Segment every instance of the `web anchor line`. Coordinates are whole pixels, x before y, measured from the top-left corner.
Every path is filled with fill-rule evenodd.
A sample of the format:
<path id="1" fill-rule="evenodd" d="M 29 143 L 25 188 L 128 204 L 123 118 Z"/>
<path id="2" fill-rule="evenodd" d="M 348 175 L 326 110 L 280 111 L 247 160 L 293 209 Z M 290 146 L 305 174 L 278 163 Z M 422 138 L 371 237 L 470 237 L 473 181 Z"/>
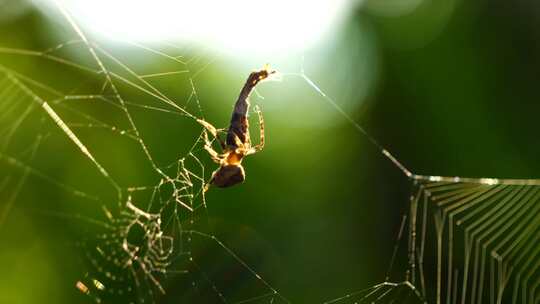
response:
<path id="1" fill-rule="evenodd" d="M 540 179 L 519 179 L 481 178 L 443 176 L 414 174 L 376 140 L 358 123 L 349 116 L 337 103 L 318 88 L 303 72 L 298 74 L 347 120 L 354 127 L 362 134 L 414 184 L 408 209 L 403 215 L 389 268 L 383 284 L 390 281 L 389 274 L 393 266 L 404 233 L 405 223 L 408 222 L 407 243 L 407 265 L 405 271 L 405 282 L 413 286 L 417 292 L 417 299 L 423 302 L 444 303 L 485 303 L 484 299 L 489 298 L 492 303 L 503 303 L 511 299 L 511 303 L 539 303 L 540 297 L 537 292 L 540 282 L 538 277 L 540 266 L 538 259 L 540 249 L 534 249 L 539 240 L 540 222 Z M 430 274 L 436 277 L 436 283 L 429 284 L 426 280 L 426 276 L 430 271 L 424 267 L 425 247 L 429 240 L 426 235 L 430 221 L 435 220 L 436 242 L 436 270 Z M 455 249 L 463 246 L 464 250 Z M 421 288 L 416 290 L 416 284 Z"/>
<path id="2" fill-rule="evenodd" d="M 339 113 L 354 127 L 359 131 L 389 160 L 404 174 L 410 179 L 413 175 L 400 161 L 387 150 L 372 136 L 358 123 L 350 116 L 331 98 L 327 95 L 302 71 L 301 73 L 292 75 L 297 75 L 301 77 L 314 89 L 322 96 L 324 100 L 334 107 L 335 110 Z"/>
<path id="3" fill-rule="evenodd" d="M 356 129 L 367 138 L 369 142 L 375 146 L 380 152 L 408 178 L 414 181 L 448 182 L 453 183 L 474 183 L 488 185 L 495 185 L 499 184 L 510 185 L 540 185 L 540 179 L 510 179 L 488 178 L 485 177 L 477 178 L 453 176 L 439 176 L 415 174 L 410 170 L 372 136 L 357 122 L 348 114 L 331 98 L 326 94 L 303 72 L 295 74 L 289 74 L 298 76 L 305 80 L 307 84 L 323 97 L 323 99 L 327 102 L 351 124 Z"/>

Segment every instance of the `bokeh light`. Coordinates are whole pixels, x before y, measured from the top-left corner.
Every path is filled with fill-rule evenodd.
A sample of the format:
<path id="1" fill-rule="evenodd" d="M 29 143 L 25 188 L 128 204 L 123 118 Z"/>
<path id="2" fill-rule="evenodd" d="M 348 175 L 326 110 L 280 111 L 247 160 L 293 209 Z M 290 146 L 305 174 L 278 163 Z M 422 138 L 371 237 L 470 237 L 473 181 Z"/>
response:
<path id="1" fill-rule="evenodd" d="M 142 42 L 179 41 L 201 44 L 207 47 L 218 48 L 223 51 L 265 52 L 288 51 L 307 48 L 316 42 L 342 20 L 349 10 L 351 2 L 347 0 L 299 1 L 278 0 L 274 1 L 249 1 L 245 0 L 227 1 L 202 0 L 198 1 L 173 1 L 167 0 L 145 1 L 69 0 L 62 3 L 86 29 L 113 40 L 126 39 Z M 50 7 L 54 9 L 54 1 L 50 1 Z"/>

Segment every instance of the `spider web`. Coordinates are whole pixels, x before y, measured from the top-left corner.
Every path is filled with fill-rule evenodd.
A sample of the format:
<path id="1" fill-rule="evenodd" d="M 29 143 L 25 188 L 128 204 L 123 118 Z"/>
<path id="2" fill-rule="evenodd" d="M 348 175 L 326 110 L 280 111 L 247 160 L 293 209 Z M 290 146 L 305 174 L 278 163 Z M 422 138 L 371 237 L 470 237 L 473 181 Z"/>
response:
<path id="1" fill-rule="evenodd" d="M 413 296 L 415 302 L 445 303 L 540 303 L 540 297 L 540 207 L 539 194 L 540 179 L 511 179 L 432 176 L 415 174 L 408 169 L 393 155 L 382 146 L 307 77 L 303 75 L 307 82 L 362 134 L 409 180 L 412 190 L 407 211 L 403 214 L 385 282 L 363 291 L 345 296 L 340 301 L 355 303 L 359 297 L 362 301 L 392 303 L 398 301 L 402 303 Z M 402 289 L 407 289 L 407 297 L 403 298 Z M 377 296 L 377 292 L 382 292 L 382 296 Z"/>
<path id="2" fill-rule="evenodd" d="M 6 197 L 0 219 L 0 226 L 5 223 L 18 197 L 24 194 L 23 187 L 32 179 L 51 184 L 70 195 L 71 202 L 80 199 L 101 207 L 99 213 L 44 212 L 49 215 L 88 224 L 86 233 L 77 242 L 88 269 L 73 285 L 95 303 L 129 302 L 134 303 L 153 303 L 167 300 L 167 284 L 175 283 L 174 289 L 182 289 L 181 299 L 188 302 L 207 303 L 281 303 L 287 301 L 252 268 L 207 229 L 204 186 L 208 179 L 205 172 L 205 164 L 197 156 L 203 149 L 203 127 L 196 121 L 205 119 L 193 80 L 209 64 L 200 58 L 180 55 L 190 51 L 171 45 L 156 49 L 129 42 L 123 43 L 136 52 L 136 59 L 149 58 L 170 67 L 171 71 L 152 71 L 143 65 L 130 64 L 88 39 L 64 8 L 58 5 L 66 23 L 59 26 L 75 34 L 72 39 L 41 51 L 1 48 L 0 52 L 11 57 L 24 57 L 43 68 L 56 71 L 61 79 L 41 79 L 18 70 L 17 61 L 12 68 L 7 59 L 0 67 L 0 104 L 2 176 L 0 180 L 0 194 Z M 59 181 L 64 180 L 31 164 L 39 149 L 49 149 L 65 138 L 70 144 L 67 150 L 80 155 L 88 168 L 87 176 L 73 178 L 87 188 L 83 190 Z M 185 145 L 171 155 L 152 153 L 148 138 L 152 134 L 159 138 L 159 131 L 137 121 L 138 115 L 149 112 L 167 115 L 183 126 Z M 99 141 L 120 141 L 143 161 L 136 164 L 154 172 L 153 181 L 144 181 L 133 185 L 128 177 L 136 176 L 133 172 L 119 172 L 120 168 L 112 163 L 101 163 L 104 155 L 114 158 L 111 152 L 100 148 Z M 186 96 L 175 96 L 174 100 L 165 94 L 173 82 L 177 89 L 179 83 Z M 95 174 L 104 182 L 98 185 L 85 185 L 85 179 L 93 180 Z M 96 112 L 109 114 L 97 118 Z M 73 51 L 80 56 L 73 60 Z"/>
<path id="3" fill-rule="evenodd" d="M 38 181 L 68 194 L 72 202 L 81 201 L 100 207 L 97 213 L 90 207 L 81 214 L 79 203 L 73 212 L 48 212 L 52 216 L 88 223 L 88 227 L 78 244 L 89 269 L 74 282 L 79 291 L 96 303 L 130 302 L 135 303 L 167 302 L 170 289 L 180 289 L 181 301 L 201 303 L 288 303 L 287 299 L 242 258 L 212 233 L 206 221 L 206 200 L 203 188 L 208 178 L 203 160 L 198 156 L 202 149 L 202 127 L 196 121 L 205 117 L 193 79 L 210 64 L 200 56 L 188 56 L 190 50 L 167 44 L 158 49 L 123 40 L 124 51 L 136 53 L 135 59 L 151 58 L 172 69 L 167 71 L 156 71 L 136 61 L 131 62 L 88 38 L 60 5 L 66 23 L 59 25 L 72 39 L 41 51 L 0 47 L 1 53 L 14 58 L 30 58 L 43 69 L 60 70 L 55 79 L 40 79 L 17 68 L 17 61 L 0 65 L 0 159 L 3 163 L 0 181 L 0 195 L 5 203 L 0 212 L 0 230 L 16 203 L 24 193 L 24 186 Z M 388 271 L 382 283 L 324 302 L 333 303 L 540 303 L 540 252 L 539 241 L 540 209 L 538 201 L 540 181 L 428 176 L 414 174 L 373 138 L 302 71 L 284 76 L 300 77 L 361 133 L 409 180 L 412 189 L 407 211 L 403 214 Z M 138 116 L 166 115 L 180 125 L 183 132 L 179 149 L 172 152 L 159 150 L 160 129 L 145 125 Z M 38 159 L 50 154 L 51 146 L 79 156 L 80 163 L 74 164 L 85 175 L 66 179 L 54 174 L 54 169 L 37 167 Z M 136 164 L 154 172 L 153 180 L 145 180 L 133 172 L 125 172 L 103 142 L 108 140 L 121 141 L 139 160 Z M 94 175 L 101 176 L 102 184 L 90 185 L 85 179 L 94 180 Z M 180 84 L 184 97 L 169 88 Z M 77 181 L 79 185 L 65 184 L 66 180 Z M 94 113 L 109 113 L 100 117 Z"/>

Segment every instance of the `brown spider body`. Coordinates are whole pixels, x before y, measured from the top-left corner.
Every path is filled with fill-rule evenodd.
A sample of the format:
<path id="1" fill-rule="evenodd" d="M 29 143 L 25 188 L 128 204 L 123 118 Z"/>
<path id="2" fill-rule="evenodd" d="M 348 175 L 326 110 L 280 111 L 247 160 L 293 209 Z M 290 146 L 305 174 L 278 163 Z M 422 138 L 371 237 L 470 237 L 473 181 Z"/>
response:
<path id="1" fill-rule="evenodd" d="M 223 142 L 217 133 L 217 129 L 205 121 L 198 120 L 219 142 L 223 150 L 222 154 L 217 153 L 212 147 L 205 133 L 205 148 L 209 153 L 213 160 L 221 166 L 213 173 L 209 183 L 218 187 L 229 187 L 245 181 L 245 172 L 241 163 L 244 157 L 262 150 L 264 146 L 264 124 L 261 112 L 257 109 L 256 111 L 259 116 L 260 130 L 260 144 L 255 146 L 251 146 L 251 141 L 249 133 L 249 126 L 248 115 L 250 106 L 249 99 L 249 95 L 258 83 L 274 72 L 265 68 L 251 73 L 241 91 L 238 99 L 235 104 L 225 142 Z"/>

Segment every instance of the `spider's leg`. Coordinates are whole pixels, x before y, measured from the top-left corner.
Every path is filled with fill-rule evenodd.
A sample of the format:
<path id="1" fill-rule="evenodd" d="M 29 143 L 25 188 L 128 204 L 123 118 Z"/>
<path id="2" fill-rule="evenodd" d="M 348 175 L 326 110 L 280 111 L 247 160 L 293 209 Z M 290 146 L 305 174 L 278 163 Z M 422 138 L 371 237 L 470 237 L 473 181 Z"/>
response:
<path id="1" fill-rule="evenodd" d="M 254 110 L 257 114 L 259 119 L 260 135 L 260 143 L 254 146 L 250 149 L 248 154 L 252 154 L 256 153 L 260 151 L 264 148 L 265 142 L 264 119 L 262 113 L 262 112 L 258 106 L 254 106 Z"/>
<path id="2" fill-rule="evenodd" d="M 244 144 L 238 136 L 239 135 L 234 134 L 234 139 L 236 147 L 242 147 L 246 146 Z"/>
<path id="3" fill-rule="evenodd" d="M 213 172 L 211 177 L 207 183 L 205 183 L 203 190 L 205 192 L 207 192 L 212 184 L 213 183 L 216 172 L 220 169 L 219 168 L 217 169 Z"/>
<path id="4" fill-rule="evenodd" d="M 219 134 L 219 132 L 216 137 L 216 138 L 218 141 L 222 150 L 225 150 L 226 149 L 226 145 L 225 143 Z M 217 130 L 221 132 L 222 132 L 222 129 Z"/>
<path id="5" fill-rule="evenodd" d="M 217 130 L 213 125 L 202 119 L 197 119 L 197 122 L 200 124 L 207 130 L 215 137 L 217 136 Z"/>
<path id="6" fill-rule="evenodd" d="M 204 148 L 209 154 L 212 160 L 218 164 L 221 164 L 222 158 L 220 154 L 211 147 L 208 142 L 204 145 Z"/>
<path id="7" fill-rule="evenodd" d="M 211 124 L 206 121 L 201 119 L 197 119 L 197 122 L 202 125 L 205 129 L 211 133 L 213 137 L 217 139 L 220 145 L 223 150 L 226 148 L 225 142 L 220 137 L 218 132 L 220 132 L 223 130 L 221 129 L 217 129 Z"/>
<path id="8" fill-rule="evenodd" d="M 216 152 L 212 146 L 212 142 L 209 140 L 208 135 L 206 131 L 204 131 L 203 134 L 203 139 L 205 143 L 204 145 L 204 149 L 208 152 L 212 160 L 220 165 L 223 158 L 222 154 L 221 156 L 217 151 Z"/>

